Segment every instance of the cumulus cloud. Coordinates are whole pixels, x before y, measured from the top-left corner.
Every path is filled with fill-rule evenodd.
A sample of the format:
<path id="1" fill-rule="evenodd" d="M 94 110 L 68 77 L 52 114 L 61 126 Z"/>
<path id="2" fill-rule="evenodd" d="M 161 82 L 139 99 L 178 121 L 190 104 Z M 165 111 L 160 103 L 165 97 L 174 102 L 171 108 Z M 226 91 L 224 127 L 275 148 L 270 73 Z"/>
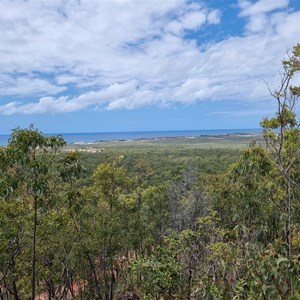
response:
<path id="1" fill-rule="evenodd" d="M 171 22 L 167 25 L 166 30 L 172 33 L 177 34 L 182 34 L 184 30 L 191 30 L 196 29 L 200 27 L 204 24 L 205 24 L 206 20 L 207 17 L 205 13 L 201 11 L 196 11 L 185 14 L 184 16 L 177 20 L 175 20 Z"/>
<path id="2" fill-rule="evenodd" d="M 287 46 L 291 46 L 300 40 L 300 12 L 288 9 L 288 0 L 279 0 L 239 1 L 240 12 L 239 17 L 247 20 L 244 34 L 240 36 L 230 37 L 215 43 L 201 44 L 201 37 L 209 26 L 214 26 L 224 21 L 219 10 L 196 1 L 175 0 L 169 1 L 121 1 L 117 0 L 105 1 L 18 1 L 0 0 L 0 92 L 3 97 L 0 113 L 9 115 L 14 113 L 31 114 L 52 112 L 57 113 L 83 110 L 120 109 L 131 109 L 155 105 L 162 106 L 206 100 L 213 101 L 217 100 L 258 101 L 269 96 L 264 81 L 268 81 L 271 86 L 277 84 L 274 76 L 280 69 L 280 61 L 285 54 Z M 28 96 L 32 96 L 32 100 L 28 101 Z"/>
<path id="3" fill-rule="evenodd" d="M 210 12 L 209 12 L 207 16 L 207 20 L 209 24 L 216 24 L 220 23 L 221 19 L 221 15 L 219 10 L 217 9 L 215 9 Z"/>
<path id="4" fill-rule="evenodd" d="M 242 16 L 251 16 L 260 14 L 264 14 L 278 9 L 286 8 L 289 4 L 289 0 L 275 0 L 277 1 L 271 0 L 259 0 L 254 2 L 246 0 L 239 0 L 239 4 L 242 9 L 241 13 L 239 14 Z"/>
<path id="5" fill-rule="evenodd" d="M 262 31 L 272 30 L 272 25 L 271 21 L 272 15 L 269 14 L 275 11 L 279 11 L 287 8 L 290 0 L 259 0 L 255 2 L 250 1 L 246 0 L 240 0 L 239 5 L 241 9 L 240 16 L 243 17 L 248 17 L 249 21 L 246 27 L 250 32 L 258 33 Z"/>
<path id="6" fill-rule="evenodd" d="M 0 79 L 0 95 L 11 95 L 34 96 L 46 94 L 50 93 L 51 94 L 56 94 L 64 91 L 68 88 L 63 85 L 57 85 L 48 80 L 34 76 L 26 75 L 13 76 L 8 74 L 1 74 Z"/>

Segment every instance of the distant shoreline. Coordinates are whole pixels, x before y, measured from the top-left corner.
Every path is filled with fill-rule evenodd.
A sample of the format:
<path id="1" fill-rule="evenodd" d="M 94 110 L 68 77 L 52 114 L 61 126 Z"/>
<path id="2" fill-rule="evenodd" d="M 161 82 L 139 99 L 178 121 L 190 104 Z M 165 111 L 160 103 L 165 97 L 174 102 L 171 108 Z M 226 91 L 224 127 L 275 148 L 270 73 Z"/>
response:
<path id="1" fill-rule="evenodd" d="M 91 142 L 80 142 L 68 143 L 66 147 L 66 151 L 76 151 L 94 153 L 105 151 L 109 149 L 108 151 L 112 151 L 112 149 L 124 151 L 124 149 L 135 149 L 141 151 L 141 149 L 148 149 L 147 152 L 151 149 L 170 149 L 174 147 L 184 147 L 181 149 L 203 149 L 220 148 L 242 149 L 248 147 L 251 142 L 255 140 L 259 143 L 263 142 L 263 134 L 258 132 L 254 133 L 246 132 L 248 133 L 235 133 L 215 135 L 184 136 L 169 136 L 145 138 L 109 140 L 99 140 Z"/>
<path id="2" fill-rule="evenodd" d="M 231 137 L 248 138 L 253 137 L 257 137 L 261 136 L 261 133 L 253 133 L 249 132 L 247 133 L 232 133 L 228 134 L 210 135 L 189 136 L 165 136 L 159 137 L 143 138 L 129 139 L 107 140 L 99 140 L 92 142 L 89 143 L 92 144 L 98 144 L 112 142 L 128 142 L 153 141 L 160 141 L 181 140 L 194 140 L 206 138 L 207 139 L 224 139 L 225 137 L 229 138 Z M 73 142 L 75 143 L 70 143 L 73 144 L 87 144 L 83 142 Z"/>
<path id="3" fill-rule="evenodd" d="M 82 144 L 94 144 L 106 142 L 146 141 L 181 140 L 179 139 L 193 140 L 201 137 L 202 138 L 221 138 L 226 136 L 239 137 L 237 136 L 244 137 L 254 135 L 261 134 L 262 130 L 255 128 L 253 129 L 230 129 L 208 130 L 194 130 L 160 131 L 153 131 L 119 132 L 106 132 L 84 133 L 63 133 L 61 134 L 67 143 L 71 145 Z M 7 145 L 10 135 L 0 135 L 0 145 L 3 146 Z M 58 133 L 52 133 L 47 135 L 53 135 L 55 136 L 60 134 Z"/>

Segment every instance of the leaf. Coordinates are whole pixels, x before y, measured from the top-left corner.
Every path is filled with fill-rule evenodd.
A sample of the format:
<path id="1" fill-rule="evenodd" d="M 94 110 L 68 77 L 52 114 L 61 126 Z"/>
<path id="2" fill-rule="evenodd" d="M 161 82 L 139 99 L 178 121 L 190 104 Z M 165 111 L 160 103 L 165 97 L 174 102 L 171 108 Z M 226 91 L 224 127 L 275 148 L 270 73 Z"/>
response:
<path id="1" fill-rule="evenodd" d="M 279 267 L 280 263 L 284 262 L 288 262 L 288 259 L 284 257 L 281 257 L 276 260 L 276 263 Z"/>

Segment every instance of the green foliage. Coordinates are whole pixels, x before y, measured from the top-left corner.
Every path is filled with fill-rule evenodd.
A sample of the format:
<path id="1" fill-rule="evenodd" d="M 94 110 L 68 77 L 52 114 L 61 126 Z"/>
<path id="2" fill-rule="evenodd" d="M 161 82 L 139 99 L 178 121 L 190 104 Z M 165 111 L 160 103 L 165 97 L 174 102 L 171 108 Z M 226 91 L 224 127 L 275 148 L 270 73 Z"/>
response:
<path id="1" fill-rule="evenodd" d="M 70 156 L 66 154 L 59 155 L 58 150 L 66 144 L 61 137 L 49 137 L 44 135 L 31 125 L 28 129 L 13 129 L 7 148 L 2 148 L 0 154 L 1 182 L 2 180 L 0 208 L 3 214 L 2 222 L 3 228 L 0 232 L 0 239 L 8 242 L 7 246 L 1 247 L 0 258 L 2 262 L 0 272 L 0 285 L 8 287 L 15 298 L 22 297 L 27 297 L 31 288 L 33 298 L 35 294 L 35 282 L 43 277 L 44 271 L 43 267 L 45 259 L 52 265 L 54 261 L 46 250 L 40 251 L 45 245 L 49 245 L 49 237 L 55 237 L 52 241 L 57 240 L 57 217 L 44 228 L 43 223 L 55 212 L 59 211 L 59 202 L 64 195 L 67 184 L 64 182 L 68 176 L 69 181 L 79 174 L 78 170 L 77 159 L 71 159 L 74 164 L 70 163 Z M 67 170 L 67 160 L 72 168 Z M 61 265 L 59 261 L 57 265 L 60 270 Z M 52 277 L 53 285 L 57 281 Z M 41 226 L 41 232 L 37 227 Z M 18 286 L 22 287 L 18 292 Z M 63 170 L 64 177 L 60 171 Z M 52 227 L 54 231 L 49 231 Z M 10 237 L 6 236 L 9 232 Z M 32 280 L 29 282 L 30 276 Z"/>
<path id="2" fill-rule="evenodd" d="M 300 171 L 300 136 L 298 118 L 296 112 L 296 101 L 299 96 L 299 87 L 290 85 L 290 81 L 299 70 L 300 45 L 296 45 L 289 60 L 283 61 L 284 72 L 281 87 L 272 94 L 279 106 L 275 116 L 262 120 L 261 124 L 264 130 L 264 146 L 254 141 L 243 151 L 217 148 L 211 149 L 198 148 L 193 140 L 189 146 L 181 144 L 166 144 L 127 148 L 106 148 L 98 153 L 85 155 L 85 169 L 82 157 L 78 152 L 63 151 L 65 143 L 62 137 L 47 137 L 33 127 L 13 130 L 8 146 L 0 150 L 0 299 L 26 299 L 42 293 L 50 299 L 117 299 L 126 291 L 135 291 L 144 299 L 300 299 L 300 265 L 299 261 L 300 241 Z"/>
<path id="3" fill-rule="evenodd" d="M 152 255 L 146 259 L 142 257 L 134 262 L 131 266 L 131 268 L 134 272 L 143 276 L 143 285 L 142 287 L 146 298 L 152 299 L 160 296 L 167 297 L 172 297 L 179 292 L 182 284 L 180 273 L 181 266 L 178 257 L 181 247 L 181 243 L 177 236 L 173 235 L 165 239 L 163 244 L 157 247 Z"/>

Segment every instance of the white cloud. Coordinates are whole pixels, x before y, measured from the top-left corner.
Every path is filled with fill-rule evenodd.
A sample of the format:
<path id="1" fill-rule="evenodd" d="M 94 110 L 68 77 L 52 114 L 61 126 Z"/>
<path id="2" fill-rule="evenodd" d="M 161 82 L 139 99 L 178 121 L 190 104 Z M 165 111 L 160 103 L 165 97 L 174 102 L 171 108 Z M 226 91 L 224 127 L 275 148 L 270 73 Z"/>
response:
<path id="1" fill-rule="evenodd" d="M 273 31 L 271 20 L 270 22 L 271 15 L 269 14 L 275 11 L 282 10 L 287 8 L 290 0 L 259 0 L 255 2 L 250 1 L 246 0 L 239 0 L 239 4 L 241 11 L 239 15 L 242 17 L 248 17 L 249 21 L 246 27 L 249 32 L 258 33 L 264 31 Z"/>
<path id="2" fill-rule="evenodd" d="M 200 11 L 195 11 L 187 13 L 178 20 L 171 21 L 166 27 L 166 31 L 168 31 L 175 34 L 182 34 L 184 30 L 194 30 L 199 28 L 203 25 L 205 24 L 206 20 L 207 17 L 205 12 Z"/>
<path id="3" fill-rule="evenodd" d="M 57 98 L 51 97 L 44 97 L 40 98 L 38 102 L 32 102 L 24 104 L 17 102 L 12 102 L 5 105 L 0 106 L 0 110 L 3 114 L 10 115 L 14 113 L 30 114 L 37 113 L 41 113 L 52 112 L 56 113 L 67 112 L 71 112 L 81 110 L 93 105 L 97 105 L 106 104 L 109 98 L 111 103 L 119 101 L 125 97 L 130 97 L 136 90 L 136 81 L 130 81 L 122 84 L 114 84 L 102 90 L 94 92 L 89 92 L 76 97 L 71 98 L 66 96 L 62 96 Z"/>
<path id="4" fill-rule="evenodd" d="M 238 2 L 240 3 L 239 4 L 242 9 L 242 10 L 240 14 L 242 16 L 251 16 L 259 14 L 264 14 L 275 10 L 284 8 L 288 6 L 289 2 L 289 0 L 259 0 L 255 2 L 242 0 Z"/>
<path id="5" fill-rule="evenodd" d="M 257 14 L 259 15 L 252 16 L 247 26 L 247 29 L 252 32 L 258 33 L 265 30 L 268 26 L 269 22 L 268 17 L 264 14 Z"/>
<path id="6" fill-rule="evenodd" d="M 199 45 L 195 39 L 205 33 L 205 27 L 220 23 L 221 15 L 219 10 L 206 7 L 195 2 L 181 0 L 163 1 L 132 1 L 128 0 L 94 1 L 82 0 L 80 4 L 74 1 L 16 1 L 0 0 L 0 92 L 5 98 L 0 106 L 0 113 L 7 114 L 21 113 L 25 114 L 55 112 L 70 112 L 89 109 L 132 109 L 145 106 L 157 105 L 163 106 L 175 103 L 189 103 L 197 101 L 230 99 L 241 101 L 256 101 L 269 96 L 264 80 L 275 86 L 277 79 L 273 77 L 280 69 L 280 62 L 286 52 L 286 48 L 300 41 L 300 11 L 286 11 L 288 1 L 238 1 L 241 8 L 241 17 L 246 17 L 247 23 L 244 35 L 205 45 Z M 34 98 L 30 102 L 21 99 L 25 95 L 30 95 Z M 194 37 L 187 39 L 185 33 L 194 30 Z M 65 95 L 72 94 L 77 96 L 58 96 L 62 91 Z"/>
<path id="7" fill-rule="evenodd" d="M 7 95 L 38 96 L 45 95 L 54 94 L 65 91 L 68 87 L 61 85 L 56 85 L 50 81 L 45 79 L 32 76 L 28 75 L 27 78 L 25 75 L 13 76 L 5 74 L 1 74 L 0 79 L 0 95 Z"/>
<path id="8" fill-rule="evenodd" d="M 275 29 L 277 35 L 283 37 L 288 40 L 292 40 L 299 43 L 300 39 L 299 38 L 299 30 L 300 26 L 299 22 L 300 18 L 300 11 L 295 12 L 290 14 L 286 13 L 280 13 L 274 14 L 272 18 L 271 17 L 271 22 Z M 291 48 L 292 45 L 288 46 Z"/>
<path id="9" fill-rule="evenodd" d="M 221 20 L 221 15 L 219 10 L 215 9 L 210 12 L 209 13 L 207 16 L 207 20 L 209 24 L 219 24 Z"/>

